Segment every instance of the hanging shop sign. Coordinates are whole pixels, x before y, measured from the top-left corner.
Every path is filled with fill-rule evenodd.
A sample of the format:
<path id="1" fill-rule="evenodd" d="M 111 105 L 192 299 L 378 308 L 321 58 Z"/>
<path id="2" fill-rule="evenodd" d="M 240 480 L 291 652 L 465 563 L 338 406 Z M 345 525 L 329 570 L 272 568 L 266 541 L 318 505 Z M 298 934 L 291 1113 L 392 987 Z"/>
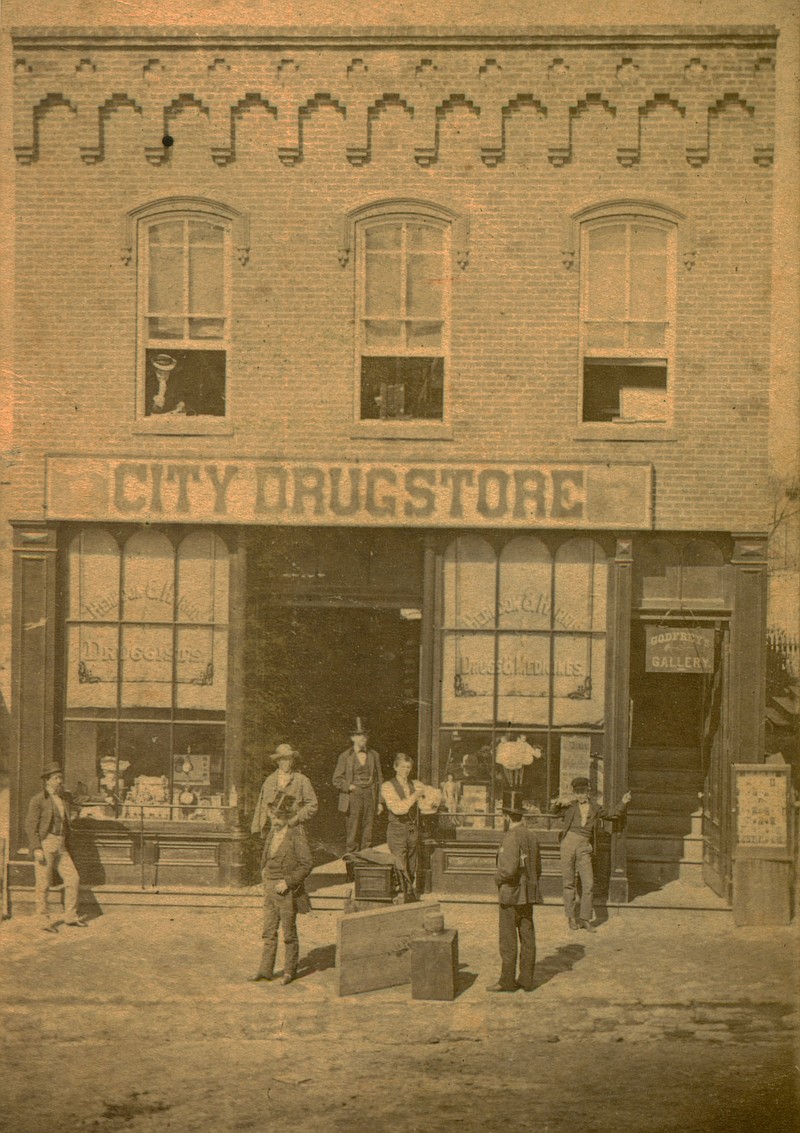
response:
<path id="1" fill-rule="evenodd" d="M 49 519 L 285 525 L 305 526 L 516 527 L 639 529 L 652 527 L 652 466 L 648 464 L 484 464 L 233 460 L 229 461 L 115 459 L 52 455 L 47 460 L 46 506 Z"/>
<path id="2" fill-rule="evenodd" d="M 710 628 L 687 628 L 656 626 L 647 626 L 646 631 L 646 671 L 661 673 L 714 673 L 714 630 Z"/>

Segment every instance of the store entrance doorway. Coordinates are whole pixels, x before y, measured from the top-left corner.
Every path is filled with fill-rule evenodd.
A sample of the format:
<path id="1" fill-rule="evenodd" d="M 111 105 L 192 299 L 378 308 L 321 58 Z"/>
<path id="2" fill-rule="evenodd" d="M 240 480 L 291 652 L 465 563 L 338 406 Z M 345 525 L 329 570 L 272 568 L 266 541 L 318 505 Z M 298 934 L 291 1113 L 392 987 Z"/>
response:
<path id="1" fill-rule="evenodd" d="M 267 746 L 289 741 L 301 751 L 301 769 L 312 779 L 321 807 L 309 830 L 318 850 L 316 857 L 337 857 L 344 848 L 344 822 L 337 809 L 338 796 L 331 782 L 338 754 L 348 746 L 357 716 L 370 731 L 370 745 L 380 753 L 384 777 L 391 774 L 393 755 L 402 750 L 417 758 L 420 626 L 415 611 L 322 605 L 266 606 L 257 639 L 259 686 L 250 707 L 255 734 L 264 738 Z M 383 824 L 379 821 L 374 841 L 382 841 Z"/>
<path id="2" fill-rule="evenodd" d="M 704 725 L 710 677 L 701 674 L 647 671 L 644 624 L 634 624 L 631 640 L 629 786 L 633 796 L 629 811 L 626 836 L 629 880 L 632 896 L 658 888 L 674 880 L 696 886 L 703 886 L 702 796 L 704 777 Z"/>

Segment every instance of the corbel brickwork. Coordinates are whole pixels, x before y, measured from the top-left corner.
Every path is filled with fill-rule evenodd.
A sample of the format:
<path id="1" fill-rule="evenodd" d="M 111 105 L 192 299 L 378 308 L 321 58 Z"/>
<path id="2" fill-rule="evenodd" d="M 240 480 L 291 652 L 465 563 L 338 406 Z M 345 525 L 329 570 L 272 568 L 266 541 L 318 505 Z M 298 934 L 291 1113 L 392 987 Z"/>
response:
<path id="1" fill-rule="evenodd" d="M 371 36 L 335 37 L 321 50 L 266 34 L 245 36 L 230 51 L 230 37 L 166 42 L 157 31 L 136 37 L 104 36 L 92 44 L 91 34 L 64 36 L 20 32 L 15 35 L 15 151 L 19 164 L 30 165 L 40 157 L 40 123 L 56 107 L 67 107 L 77 121 L 80 156 L 89 165 L 104 160 L 107 122 L 123 107 L 142 116 L 143 158 L 157 166 L 170 160 L 162 140 L 181 113 L 192 107 L 207 120 L 210 156 L 220 167 L 236 160 L 236 126 L 254 107 L 264 108 L 274 117 L 276 157 L 289 168 L 303 160 L 303 122 L 322 105 L 335 107 L 346 122 L 342 160 L 361 167 L 372 159 L 371 128 L 389 105 L 401 105 L 413 119 L 412 160 L 425 167 L 438 161 L 440 124 L 455 107 L 464 106 L 478 118 L 479 158 L 488 167 L 500 166 L 508 155 L 505 122 L 516 107 L 531 103 L 538 108 L 534 129 L 542 131 L 545 159 L 557 168 L 569 164 L 574 155 L 573 125 L 580 116 L 599 104 L 612 119 L 616 159 L 625 168 L 641 163 L 641 126 L 654 110 L 668 105 L 682 120 L 684 144 L 676 159 L 698 168 L 713 159 L 710 125 L 714 117 L 737 109 L 756 165 L 770 165 L 773 151 L 775 33 L 770 29 L 719 29 L 719 36 L 672 32 L 617 34 L 611 28 L 589 47 L 586 35 L 491 36 L 418 36 Z"/>

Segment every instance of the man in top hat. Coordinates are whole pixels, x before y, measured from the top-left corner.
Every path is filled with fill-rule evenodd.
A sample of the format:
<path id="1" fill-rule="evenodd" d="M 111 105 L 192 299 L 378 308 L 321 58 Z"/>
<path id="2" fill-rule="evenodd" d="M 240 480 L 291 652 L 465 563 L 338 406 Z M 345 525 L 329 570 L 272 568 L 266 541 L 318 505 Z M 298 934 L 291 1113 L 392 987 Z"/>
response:
<path id="1" fill-rule="evenodd" d="M 272 980 L 277 949 L 278 929 L 282 926 L 285 954 L 282 983 L 289 984 L 296 976 L 299 957 L 299 941 L 296 924 L 297 912 L 309 912 L 310 906 L 303 883 L 313 867 L 312 857 L 303 826 L 291 823 L 298 813 L 298 800 L 286 793 L 280 793 L 269 806 L 269 828 L 262 857 L 262 875 L 264 886 L 264 905 L 263 950 L 258 972 L 250 979 L 254 982 Z"/>
<path id="2" fill-rule="evenodd" d="M 377 752 L 368 747 L 368 734 L 357 717 L 355 730 L 351 733 L 351 746 L 339 755 L 332 781 L 339 794 L 338 810 L 346 815 L 346 842 L 345 855 L 371 847 L 374 819 L 381 811 L 380 792 L 382 781 L 380 758 Z"/>
<path id="3" fill-rule="evenodd" d="M 52 762 L 42 772 L 43 790 L 32 797 L 28 808 L 26 829 L 34 863 L 36 913 L 42 919 L 41 928 L 48 933 L 57 933 L 57 929 L 51 920 L 48 911 L 48 894 L 54 871 L 59 872 L 64 884 L 64 923 L 71 927 L 88 927 L 78 913 L 79 875 L 69 851 L 69 841 L 71 830 L 71 797 L 64 789 L 64 778 L 60 764 Z"/>
<path id="4" fill-rule="evenodd" d="M 506 831 L 499 851 L 495 881 L 498 888 L 499 906 L 499 947 L 501 962 L 501 973 L 498 982 L 488 989 L 493 992 L 513 992 L 518 988 L 532 992 L 535 961 L 535 933 L 533 919 L 533 905 L 541 901 L 539 882 L 541 871 L 539 844 L 536 835 L 523 823 L 524 811 L 521 792 L 513 791 L 504 796 L 502 809 L 506 819 Z M 517 967 L 518 945 L 519 949 L 519 975 L 517 980 Z"/>
<path id="5" fill-rule="evenodd" d="M 263 836 L 265 828 L 270 820 L 270 808 L 279 796 L 288 795 L 296 802 L 296 808 L 290 819 L 291 827 L 306 822 L 316 814 L 318 807 L 318 800 L 310 780 L 296 769 L 295 765 L 300 753 L 288 743 L 280 743 L 271 755 L 278 767 L 264 780 L 256 805 L 251 826 L 251 833 Z"/>
<path id="6" fill-rule="evenodd" d="M 595 831 L 602 820 L 617 818 L 624 813 L 632 797 L 630 792 L 626 792 L 617 807 L 609 812 L 590 800 L 590 780 L 583 775 L 572 780 L 571 785 L 574 795 L 553 800 L 552 809 L 562 809 L 562 829 L 560 835 L 560 848 L 564 909 L 570 928 L 574 930 L 582 929 L 591 932 L 597 931 L 591 923 L 593 913 L 593 888 L 594 880 L 592 854 Z M 576 897 L 576 874 L 580 879 L 581 889 L 579 906 Z"/>

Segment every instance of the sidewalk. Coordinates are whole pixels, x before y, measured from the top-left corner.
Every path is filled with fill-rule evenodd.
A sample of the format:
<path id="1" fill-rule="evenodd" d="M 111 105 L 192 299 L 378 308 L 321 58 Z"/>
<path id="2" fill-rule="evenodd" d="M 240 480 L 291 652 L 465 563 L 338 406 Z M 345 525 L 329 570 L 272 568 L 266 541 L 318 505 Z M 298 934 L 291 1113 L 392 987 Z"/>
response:
<path id="1" fill-rule="evenodd" d="M 247 983 L 260 955 L 260 915 L 257 909 L 114 908 L 81 931 L 62 927 L 56 937 L 40 932 L 33 917 L 19 917 L 0 925 L 3 1052 L 15 1072 L 0 1089 L 8 1130 L 39 1133 L 51 1112 L 64 1111 L 59 1133 L 96 1121 L 103 1130 L 260 1129 L 258 1097 L 287 1095 L 269 1112 L 289 1118 L 302 1095 L 304 1130 L 353 1129 L 353 1096 L 384 1108 L 386 1083 L 407 1075 L 431 1119 L 419 1120 L 394 1102 L 370 1124 L 371 1132 L 459 1128 L 464 1133 L 502 1128 L 502 1109 L 521 1089 L 539 1091 L 536 1112 L 524 1103 L 532 1123 L 515 1126 L 552 1132 L 570 1129 L 581 1112 L 585 1130 L 745 1130 L 750 1111 L 773 1133 L 796 1128 L 797 1113 L 791 1115 L 793 1047 L 797 1029 L 797 934 L 794 927 L 736 929 L 728 912 L 613 908 L 596 933 L 572 932 L 556 907 L 537 908 L 537 988 L 532 994 L 492 995 L 486 989 L 498 977 L 496 907 L 444 905 L 446 924 L 459 930 L 462 987 L 455 1003 L 413 1001 L 407 985 L 340 1000 L 335 992 L 336 911 L 317 911 L 299 920 L 303 977 L 291 985 Z M 574 1089 L 576 1073 L 603 1096 L 607 1120 L 590 1122 Z M 717 1100 L 729 1124 L 712 1124 Z"/>

